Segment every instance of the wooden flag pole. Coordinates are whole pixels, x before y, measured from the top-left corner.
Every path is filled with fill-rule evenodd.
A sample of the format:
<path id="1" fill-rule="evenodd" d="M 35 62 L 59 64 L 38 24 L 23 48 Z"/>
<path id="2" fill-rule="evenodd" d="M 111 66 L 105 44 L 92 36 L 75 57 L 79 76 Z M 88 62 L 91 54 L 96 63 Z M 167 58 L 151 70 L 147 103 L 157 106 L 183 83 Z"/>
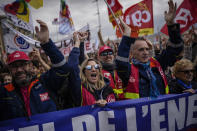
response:
<path id="1" fill-rule="evenodd" d="M 107 5 L 109 9 L 112 14 L 113 18 L 114 16 L 115 21 L 119 28 L 122 35 L 123 35 L 123 32 L 117 20 L 116 19 L 115 15 L 111 8 L 107 2 L 108 1 L 104 0 Z"/>
<path id="2" fill-rule="evenodd" d="M 0 58 L 3 63 L 6 64 L 6 61 L 4 61 L 5 48 L 3 40 L 3 35 L 2 30 L 3 32 L 2 27 L 2 22 L 1 24 L 2 19 L 3 19 L 7 18 L 4 16 L 0 16 L 0 53 L 1 57 Z"/>

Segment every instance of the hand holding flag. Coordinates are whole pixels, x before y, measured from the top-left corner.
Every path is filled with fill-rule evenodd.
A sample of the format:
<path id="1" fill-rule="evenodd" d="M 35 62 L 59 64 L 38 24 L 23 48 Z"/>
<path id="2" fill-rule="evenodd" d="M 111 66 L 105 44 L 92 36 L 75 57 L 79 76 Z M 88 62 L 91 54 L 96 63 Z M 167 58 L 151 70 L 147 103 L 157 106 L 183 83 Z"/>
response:
<path id="1" fill-rule="evenodd" d="M 121 27 L 123 28 L 123 35 L 130 37 L 131 33 L 131 28 L 119 17 Z"/>

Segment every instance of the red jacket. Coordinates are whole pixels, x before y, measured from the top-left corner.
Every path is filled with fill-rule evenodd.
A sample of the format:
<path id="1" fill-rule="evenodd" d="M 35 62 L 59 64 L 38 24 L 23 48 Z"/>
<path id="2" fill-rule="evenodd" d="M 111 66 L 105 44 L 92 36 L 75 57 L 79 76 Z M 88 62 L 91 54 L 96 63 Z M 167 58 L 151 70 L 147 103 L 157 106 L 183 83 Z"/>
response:
<path id="1" fill-rule="evenodd" d="M 108 102 L 112 102 L 116 101 L 115 96 L 111 87 L 110 86 L 106 86 L 99 90 L 92 89 L 95 91 L 93 93 L 92 91 L 88 89 L 86 85 L 82 85 L 82 104 L 83 106 L 87 105 L 91 105 L 95 104 L 96 101 L 100 99 L 103 99 L 107 101 Z"/>

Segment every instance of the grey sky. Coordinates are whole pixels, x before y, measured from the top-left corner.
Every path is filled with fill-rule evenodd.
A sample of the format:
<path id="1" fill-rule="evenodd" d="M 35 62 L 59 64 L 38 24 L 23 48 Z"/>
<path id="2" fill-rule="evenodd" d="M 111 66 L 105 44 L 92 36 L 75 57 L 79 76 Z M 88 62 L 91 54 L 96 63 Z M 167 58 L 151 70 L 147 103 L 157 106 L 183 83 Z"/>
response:
<path id="1" fill-rule="evenodd" d="M 94 0 L 66 0 L 66 1 L 68 5 L 74 22 L 75 28 L 75 29 L 79 29 L 89 23 L 92 36 L 92 39 L 94 39 L 98 30 L 98 17 L 96 14 L 97 12 L 96 3 L 93 3 Z M 60 0 L 44 0 L 44 7 L 37 10 L 33 9 L 32 10 L 33 19 L 34 23 L 34 26 L 37 25 L 35 22 L 36 19 L 40 19 L 44 21 L 48 24 L 50 31 L 50 36 L 51 36 L 53 40 L 61 39 L 65 36 L 59 35 L 57 36 L 58 27 L 54 25 L 51 24 L 53 19 L 59 17 L 60 4 Z M 111 23 L 109 23 L 107 9 L 107 7 L 103 0 L 98 0 L 99 2 L 99 7 L 101 20 L 101 24 L 102 28 L 101 27 L 102 34 L 105 41 L 108 37 L 111 39 L 116 39 L 115 32 L 112 27 Z M 162 27 L 165 22 L 164 21 L 164 15 L 163 15 L 165 10 L 168 10 L 168 0 L 153 0 L 154 23 L 155 31 L 156 32 Z M 129 7 L 134 4 L 139 2 L 142 0 L 119 0 L 123 7 L 123 12 Z M 0 4 L 7 3 L 15 0 L 0 0 Z M 173 0 L 178 3 L 178 7 L 183 0 Z"/>

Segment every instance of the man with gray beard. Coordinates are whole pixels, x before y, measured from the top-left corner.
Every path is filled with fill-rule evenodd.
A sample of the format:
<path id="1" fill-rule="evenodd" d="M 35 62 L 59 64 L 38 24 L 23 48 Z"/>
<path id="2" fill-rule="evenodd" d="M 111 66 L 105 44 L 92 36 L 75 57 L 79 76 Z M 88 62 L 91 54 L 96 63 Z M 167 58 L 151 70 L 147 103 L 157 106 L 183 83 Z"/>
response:
<path id="1" fill-rule="evenodd" d="M 69 84 L 75 85 L 76 80 L 72 78 L 72 75 L 75 71 L 71 64 L 73 59 L 74 60 L 78 59 L 79 55 L 73 52 L 79 52 L 79 50 L 75 48 L 71 51 L 70 56 L 70 63 L 67 63 L 62 54 L 54 44 L 50 38 L 49 40 L 49 33 L 47 25 L 43 21 L 37 20 L 40 26 L 40 31 L 38 27 L 35 28 L 37 37 L 41 44 L 42 48 L 49 57 L 52 63 L 52 68 L 48 71 L 40 76 L 40 78 L 34 78 L 31 72 L 30 60 L 28 56 L 24 52 L 18 51 L 11 53 L 8 57 L 8 66 L 13 78 L 13 83 L 0 86 L 0 121 L 20 117 L 26 117 L 30 119 L 31 116 L 36 114 L 48 112 L 55 111 L 57 110 L 57 106 L 56 99 L 57 93 L 66 78 L 69 76 L 69 83 L 68 87 L 72 85 Z M 80 102 L 81 92 L 81 88 L 76 88 L 81 86 L 73 86 L 72 90 L 72 94 L 76 96 L 75 98 Z"/>

